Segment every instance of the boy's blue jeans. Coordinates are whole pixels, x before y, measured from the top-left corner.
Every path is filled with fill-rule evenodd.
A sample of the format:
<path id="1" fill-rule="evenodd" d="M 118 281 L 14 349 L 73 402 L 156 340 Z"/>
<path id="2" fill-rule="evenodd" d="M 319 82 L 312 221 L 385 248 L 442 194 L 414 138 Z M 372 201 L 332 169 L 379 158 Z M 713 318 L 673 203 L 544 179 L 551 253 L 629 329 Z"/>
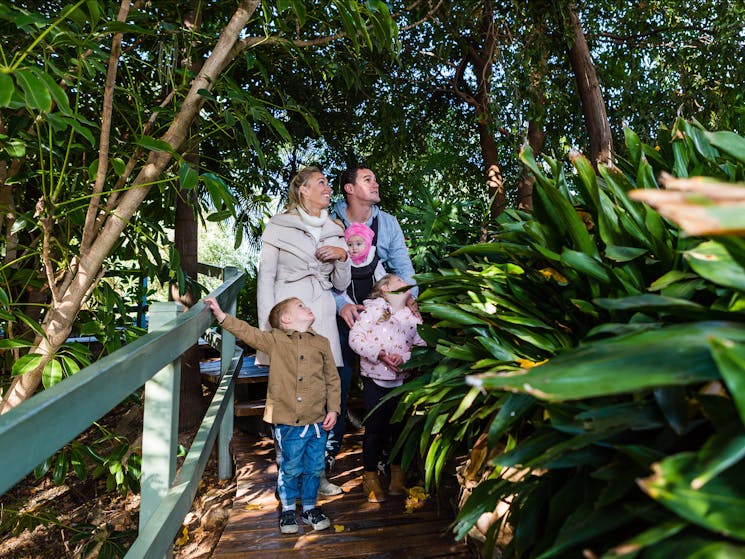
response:
<path id="1" fill-rule="evenodd" d="M 321 475 L 324 471 L 325 463 L 324 458 L 327 433 L 322 429 L 321 423 L 298 426 L 275 424 L 274 429 L 276 443 L 280 450 L 281 460 L 277 461 L 279 470 L 277 488 L 283 510 L 294 510 L 297 498 L 300 497 L 304 509 L 315 506 L 317 501 L 317 497 Z"/>

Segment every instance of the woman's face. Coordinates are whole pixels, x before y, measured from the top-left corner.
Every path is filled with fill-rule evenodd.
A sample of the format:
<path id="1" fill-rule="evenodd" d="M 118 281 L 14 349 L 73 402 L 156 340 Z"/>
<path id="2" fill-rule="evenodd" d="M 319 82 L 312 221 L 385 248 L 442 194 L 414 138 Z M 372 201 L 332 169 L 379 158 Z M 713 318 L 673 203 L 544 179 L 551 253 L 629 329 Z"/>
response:
<path id="1" fill-rule="evenodd" d="M 326 178 L 322 173 L 312 173 L 304 185 L 300 185 L 299 192 L 303 206 L 311 215 L 320 215 L 321 210 L 327 208 L 330 202 L 331 191 Z"/>

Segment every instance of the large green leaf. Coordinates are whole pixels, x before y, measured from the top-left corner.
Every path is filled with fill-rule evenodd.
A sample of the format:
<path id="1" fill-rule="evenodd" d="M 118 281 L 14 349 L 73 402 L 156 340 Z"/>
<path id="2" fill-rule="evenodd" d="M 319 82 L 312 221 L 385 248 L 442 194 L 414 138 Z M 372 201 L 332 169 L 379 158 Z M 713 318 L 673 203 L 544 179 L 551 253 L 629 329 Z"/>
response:
<path id="1" fill-rule="evenodd" d="M 490 390 L 506 390 L 528 393 L 540 399 L 555 401 L 571 400 L 646 390 L 663 386 L 684 385 L 718 379 L 720 375 L 709 350 L 708 340 L 710 336 L 726 337 L 739 342 L 745 341 L 745 328 L 736 323 L 716 322 L 700 322 L 635 333 L 609 340 L 588 343 L 559 355 L 543 365 L 527 370 L 503 373 L 486 373 L 467 377 L 468 383 Z"/>
<path id="2" fill-rule="evenodd" d="M 504 403 L 490 425 L 488 433 L 488 441 L 490 447 L 494 447 L 500 437 L 514 424 L 525 416 L 533 407 L 535 403 L 535 399 L 529 395 L 519 394 L 509 394 Z"/>
<path id="3" fill-rule="evenodd" d="M 16 70 L 15 75 L 19 85 L 25 96 L 25 101 L 28 107 L 32 109 L 36 109 L 43 112 L 49 112 L 52 107 L 52 98 L 45 82 L 40 76 L 38 72 L 30 69 L 20 69 Z"/>
<path id="4" fill-rule="evenodd" d="M 610 283 L 610 276 L 600 261 L 584 253 L 568 249 L 564 249 L 561 254 L 561 259 L 562 263 L 584 274 L 603 283 Z"/>
<path id="5" fill-rule="evenodd" d="M 666 315 L 680 316 L 695 319 L 718 318 L 732 318 L 731 313 L 716 311 L 689 300 L 650 294 L 639 295 L 612 299 L 608 298 L 595 298 L 594 303 L 603 308 L 610 310 L 617 310 L 643 312 L 656 312 Z"/>
<path id="6" fill-rule="evenodd" d="M 11 372 L 12 376 L 19 376 L 32 370 L 38 366 L 43 356 L 35 353 L 30 353 L 20 358 L 13 364 Z"/>
<path id="7" fill-rule="evenodd" d="M 734 157 L 745 165 L 745 139 L 734 132 L 728 131 L 719 131 L 717 132 L 706 132 L 705 135 L 709 140 L 711 144 L 726 153 Z"/>
<path id="8" fill-rule="evenodd" d="M 0 107 L 8 107 L 13 96 L 15 89 L 13 80 L 9 74 L 0 71 Z"/>
<path id="9" fill-rule="evenodd" d="M 599 536 L 634 520 L 628 511 L 615 508 L 598 509 L 588 502 L 582 502 L 567 519 L 556 540 L 547 551 L 538 556 L 538 559 L 547 559 L 555 556 L 570 548 L 580 545 L 589 540 Z"/>
<path id="10" fill-rule="evenodd" d="M 677 519 L 668 521 L 653 527 L 641 533 L 626 541 L 604 554 L 600 559 L 631 559 L 635 557 L 646 548 L 659 542 L 665 540 L 674 536 L 686 527 L 688 523 Z"/>
<path id="11" fill-rule="evenodd" d="M 654 466 L 654 475 L 639 481 L 640 485 L 647 494 L 681 517 L 724 536 L 745 540 L 745 515 L 741 513 L 745 508 L 745 463 L 741 463 L 717 476 L 698 489 L 692 488 L 692 484 L 700 472 L 699 456 L 692 452 L 684 452 L 666 458 Z"/>
<path id="12" fill-rule="evenodd" d="M 685 257 L 695 271 L 703 277 L 716 284 L 736 289 L 745 292 L 745 271 L 732 257 L 729 251 L 721 244 L 715 241 L 709 241 L 700 244 L 696 247 L 685 252 Z M 735 218 L 741 226 L 743 222 L 743 211 L 739 209 Z"/>
<path id="13" fill-rule="evenodd" d="M 741 419 L 745 425 L 745 345 L 742 340 L 730 339 L 721 339 L 717 336 L 712 335 L 710 339 L 711 351 L 715 361 L 735 403 Z"/>

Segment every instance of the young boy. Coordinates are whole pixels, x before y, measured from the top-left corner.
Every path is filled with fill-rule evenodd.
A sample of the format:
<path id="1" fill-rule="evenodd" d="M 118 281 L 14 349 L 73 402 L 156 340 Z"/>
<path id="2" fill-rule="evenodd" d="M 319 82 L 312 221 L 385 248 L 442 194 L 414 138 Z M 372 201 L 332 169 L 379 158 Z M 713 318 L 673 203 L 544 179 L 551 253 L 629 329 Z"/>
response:
<path id="1" fill-rule="evenodd" d="M 298 533 L 295 510 L 297 497 L 301 497 L 303 522 L 311 525 L 316 531 L 330 527 L 330 521 L 317 505 L 317 497 L 321 475 L 324 471 L 324 456 L 327 434 L 336 423 L 340 408 L 340 381 L 328 339 L 315 333 L 311 327 L 315 319 L 313 311 L 297 298 L 289 298 L 278 303 L 270 310 L 269 321 L 273 330 L 267 333 L 225 313 L 214 298 L 205 298 L 205 302 L 220 325 L 250 346 L 270 355 L 270 368 L 264 420 L 274 426 L 276 441 L 281 451 L 277 488 L 282 507 L 279 530 L 284 534 Z"/>

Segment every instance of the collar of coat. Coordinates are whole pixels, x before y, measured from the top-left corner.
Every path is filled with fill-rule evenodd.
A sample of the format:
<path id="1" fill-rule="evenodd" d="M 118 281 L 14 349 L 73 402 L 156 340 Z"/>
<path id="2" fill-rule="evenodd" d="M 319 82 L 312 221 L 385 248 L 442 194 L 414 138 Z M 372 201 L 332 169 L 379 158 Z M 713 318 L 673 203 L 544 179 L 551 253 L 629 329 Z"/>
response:
<path id="1" fill-rule="evenodd" d="M 311 328 L 313 327 L 309 328 L 304 332 L 292 329 L 279 329 L 289 337 L 293 337 L 295 334 L 299 335 L 306 334 L 310 334 L 314 336 L 318 336 L 320 335 Z"/>
<path id="2" fill-rule="evenodd" d="M 282 214 L 277 214 L 271 218 L 270 222 L 277 225 L 285 227 L 297 229 L 303 231 L 308 232 L 308 228 L 299 215 L 295 213 L 280 213 Z M 322 236 L 328 235 L 332 235 L 336 236 L 341 228 L 333 219 L 327 219 L 322 226 Z M 343 237 L 343 229 L 341 233 Z"/>

